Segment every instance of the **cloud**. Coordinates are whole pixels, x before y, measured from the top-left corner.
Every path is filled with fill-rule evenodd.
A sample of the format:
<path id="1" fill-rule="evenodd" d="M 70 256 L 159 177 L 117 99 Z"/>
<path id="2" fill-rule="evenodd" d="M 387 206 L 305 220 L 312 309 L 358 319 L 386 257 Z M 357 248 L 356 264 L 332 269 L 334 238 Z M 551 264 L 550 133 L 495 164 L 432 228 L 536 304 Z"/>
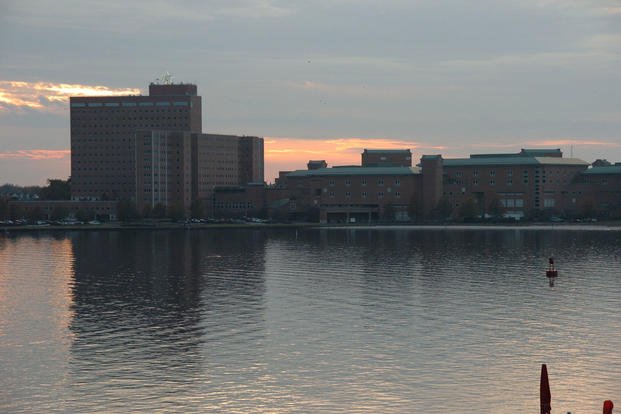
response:
<path id="1" fill-rule="evenodd" d="M 17 111 L 26 109 L 44 112 L 59 113 L 66 109 L 69 97 L 74 96 L 98 96 L 133 95 L 140 94 L 140 89 L 115 89 L 101 86 L 59 83 L 41 82 L 32 82 L 0 80 L 0 113 L 7 111 Z"/>
<path id="2" fill-rule="evenodd" d="M 207 24 L 219 19 L 226 20 L 233 18 L 245 19 L 276 18 L 292 14 L 291 8 L 275 5 L 273 0 L 205 0 L 178 2 L 166 0 L 136 0 L 129 2 L 122 0 L 91 0 L 88 7 L 84 7 L 83 2 L 78 0 L 66 0 L 60 8 L 54 0 L 45 0 L 34 2 L 30 0 L 22 0 L 11 5 L 9 10 L 11 19 L 32 27 L 65 28 L 104 32 L 125 33 L 135 33 L 140 32 L 159 33 L 162 24 L 168 25 L 172 22 L 191 22 L 195 24 Z M 92 24 L 93 21 L 105 21 L 105 24 Z"/>
<path id="3" fill-rule="evenodd" d="M 33 149 L 35 150 L 26 150 L 8 151 L 4 151 L 0 152 L 0 159 L 3 160 L 54 160 L 60 159 L 69 158 L 71 153 L 69 149 L 59 150 Z"/>
<path id="4" fill-rule="evenodd" d="M 330 166 L 339 165 L 361 165 L 361 154 L 364 149 L 409 149 L 420 154 L 427 152 L 436 153 L 445 149 L 446 147 L 422 143 L 417 141 L 394 138 L 369 138 L 355 137 L 333 138 L 307 138 L 285 137 L 264 137 L 265 149 L 265 177 L 267 181 L 271 181 L 278 176 L 278 171 L 286 171 L 306 168 L 306 163 L 310 160 L 324 159 Z"/>
<path id="5" fill-rule="evenodd" d="M 545 139 L 534 141 L 526 141 L 526 145 L 538 147 L 542 146 L 546 147 L 577 146 L 584 146 L 607 147 L 621 147 L 621 143 L 617 142 L 613 142 L 590 139 L 574 138 L 558 138 L 556 139 Z"/>

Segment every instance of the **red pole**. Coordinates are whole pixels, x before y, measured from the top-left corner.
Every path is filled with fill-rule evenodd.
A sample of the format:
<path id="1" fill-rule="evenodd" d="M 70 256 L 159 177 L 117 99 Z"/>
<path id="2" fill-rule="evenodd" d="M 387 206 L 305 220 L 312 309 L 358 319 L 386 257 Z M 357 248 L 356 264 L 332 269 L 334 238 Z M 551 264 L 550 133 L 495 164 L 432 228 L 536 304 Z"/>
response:
<path id="1" fill-rule="evenodd" d="M 542 364 L 540 382 L 540 414 L 551 414 L 551 394 L 549 385 L 547 369 L 546 364 Z"/>
<path id="2" fill-rule="evenodd" d="M 603 414 L 612 414 L 612 411 L 614 406 L 612 401 L 610 400 L 605 400 L 603 406 Z"/>

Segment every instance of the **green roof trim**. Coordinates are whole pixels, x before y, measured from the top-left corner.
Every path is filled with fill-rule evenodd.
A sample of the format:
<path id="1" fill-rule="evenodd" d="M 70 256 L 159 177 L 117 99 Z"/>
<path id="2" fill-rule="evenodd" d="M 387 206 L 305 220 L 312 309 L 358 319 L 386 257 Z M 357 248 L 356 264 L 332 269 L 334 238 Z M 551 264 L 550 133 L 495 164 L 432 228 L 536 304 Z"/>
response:
<path id="1" fill-rule="evenodd" d="M 612 165 L 614 166 L 593 167 L 588 169 L 581 173 L 583 174 L 590 175 L 613 174 L 621 174 L 621 165 Z"/>
<path id="2" fill-rule="evenodd" d="M 411 175 L 420 174 L 420 169 L 416 167 L 341 167 L 337 168 L 323 168 L 312 170 L 297 170 L 287 174 L 287 177 L 301 177 L 324 176 L 358 176 L 397 175 Z"/>
<path id="3" fill-rule="evenodd" d="M 444 159 L 443 166 L 448 167 L 484 166 L 497 165 L 553 165 L 576 166 L 587 166 L 590 164 L 580 159 L 574 158 L 546 157 L 533 157 L 517 156 L 509 157 L 502 156 L 498 157 L 484 157 L 470 158 Z"/>

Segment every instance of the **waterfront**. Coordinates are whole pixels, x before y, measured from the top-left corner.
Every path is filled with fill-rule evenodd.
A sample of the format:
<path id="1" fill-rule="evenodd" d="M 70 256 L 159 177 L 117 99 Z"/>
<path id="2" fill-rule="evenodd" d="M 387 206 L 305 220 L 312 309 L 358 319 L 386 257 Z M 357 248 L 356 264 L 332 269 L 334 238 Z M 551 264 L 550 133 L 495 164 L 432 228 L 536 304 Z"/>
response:
<path id="1" fill-rule="evenodd" d="M 608 228 L 467 228 L 236 229 L 65 232 L 0 236 L 0 357 L 2 369 L 0 412 L 332 412 L 509 413 L 537 411 L 540 363 L 549 364 L 553 412 L 591 413 L 601 411 L 602 400 L 617 398 L 621 385 L 619 298 L 621 294 L 621 230 Z M 543 275 L 548 256 L 555 255 L 560 275 L 553 288 Z"/>

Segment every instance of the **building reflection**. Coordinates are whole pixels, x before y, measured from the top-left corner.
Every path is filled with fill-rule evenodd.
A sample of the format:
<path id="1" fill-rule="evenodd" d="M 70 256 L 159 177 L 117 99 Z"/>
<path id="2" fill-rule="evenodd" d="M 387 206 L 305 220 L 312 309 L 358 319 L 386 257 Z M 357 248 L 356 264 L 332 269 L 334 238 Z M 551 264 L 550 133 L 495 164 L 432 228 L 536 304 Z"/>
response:
<path id="1" fill-rule="evenodd" d="M 209 380 L 210 339 L 222 324 L 243 320 L 242 324 L 260 324 L 264 289 L 262 259 L 265 247 L 264 239 L 255 235 L 194 231 L 126 232 L 83 232 L 73 237 L 74 273 L 73 291 L 74 316 L 69 328 L 74 336 L 70 372 L 76 398 L 69 398 L 69 408 L 79 411 L 92 409 L 85 395 L 105 394 L 103 405 L 108 411 L 125 410 L 128 403 L 150 405 L 148 401 L 137 401 L 144 396 L 162 403 L 162 399 L 173 401 L 175 409 L 179 409 L 202 393 L 201 389 Z"/>

